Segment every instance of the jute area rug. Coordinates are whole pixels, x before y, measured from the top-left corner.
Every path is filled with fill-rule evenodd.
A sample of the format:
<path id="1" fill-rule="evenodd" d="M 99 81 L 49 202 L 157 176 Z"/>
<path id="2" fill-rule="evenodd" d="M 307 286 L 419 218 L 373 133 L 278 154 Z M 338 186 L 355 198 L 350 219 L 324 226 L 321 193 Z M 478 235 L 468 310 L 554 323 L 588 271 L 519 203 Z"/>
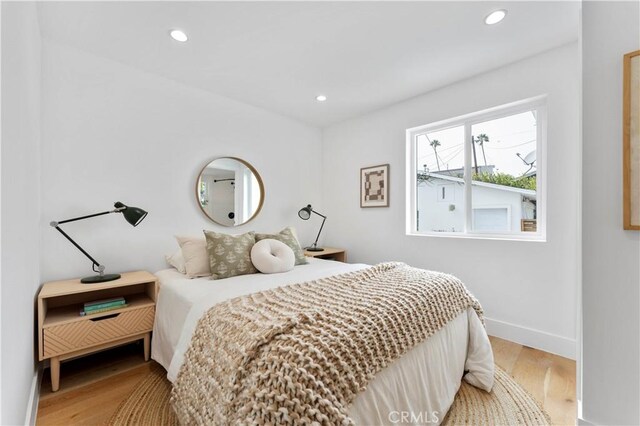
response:
<path id="1" fill-rule="evenodd" d="M 452 406 L 442 424 L 447 426 L 456 425 L 467 425 L 482 426 L 505 425 L 511 426 L 520 425 L 550 425 L 550 418 L 533 397 L 500 368 L 496 366 L 495 384 L 492 392 L 487 393 L 463 382 Z M 156 364 L 135 388 L 132 392 L 120 405 L 107 424 L 114 426 L 132 426 L 136 425 L 151 426 L 175 426 L 179 424 L 169 404 L 171 385 L 166 378 L 166 371 Z"/>

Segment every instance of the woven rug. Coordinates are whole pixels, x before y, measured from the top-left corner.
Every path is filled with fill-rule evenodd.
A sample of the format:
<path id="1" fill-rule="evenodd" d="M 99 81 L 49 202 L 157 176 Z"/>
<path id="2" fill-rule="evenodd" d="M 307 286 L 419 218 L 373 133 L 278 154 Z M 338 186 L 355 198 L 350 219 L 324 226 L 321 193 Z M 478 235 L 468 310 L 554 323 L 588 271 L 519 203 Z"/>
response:
<path id="1" fill-rule="evenodd" d="M 491 393 L 485 392 L 463 382 L 452 406 L 442 424 L 447 426 L 458 425 L 472 425 L 476 426 L 503 425 L 513 426 L 518 425 L 550 425 L 550 419 L 538 403 L 502 369 L 496 366 L 496 381 Z M 171 385 L 163 368 L 156 364 L 149 373 L 120 405 L 107 424 L 113 426 L 147 426 L 173 426 L 179 424 L 169 405 Z"/>

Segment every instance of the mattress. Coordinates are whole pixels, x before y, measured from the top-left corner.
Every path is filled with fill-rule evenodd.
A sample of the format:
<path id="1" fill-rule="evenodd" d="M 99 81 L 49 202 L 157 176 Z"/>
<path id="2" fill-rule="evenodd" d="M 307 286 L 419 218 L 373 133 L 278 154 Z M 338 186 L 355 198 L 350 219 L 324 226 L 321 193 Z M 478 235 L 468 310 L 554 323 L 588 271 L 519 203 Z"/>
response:
<path id="1" fill-rule="evenodd" d="M 349 415 L 358 424 L 439 424 L 452 403 L 462 378 L 471 384 L 487 391 L 492 388 L 494 368 L 493 356 L 486 332 L 474 310 L 469 308 L 433 335 L 378 373 L 365 390 L 356 399 L 350 408 Z M 212 280 L 208 278 L 190 279 L 173 268 L 156 272 L 160 283 L 160 290 L 157 302 L 151 356 L 167 370 L 167 377 L 171 382 L 175 381 L 199 318 L 212 306 L 227 299 L 277 287 L 363 269 L 369 265 L 351 264 L 310 258 L 309 264 L 296 266 L 292 271 L 280 274 L 255 274 L 239 276 L 221 280 Z"/>

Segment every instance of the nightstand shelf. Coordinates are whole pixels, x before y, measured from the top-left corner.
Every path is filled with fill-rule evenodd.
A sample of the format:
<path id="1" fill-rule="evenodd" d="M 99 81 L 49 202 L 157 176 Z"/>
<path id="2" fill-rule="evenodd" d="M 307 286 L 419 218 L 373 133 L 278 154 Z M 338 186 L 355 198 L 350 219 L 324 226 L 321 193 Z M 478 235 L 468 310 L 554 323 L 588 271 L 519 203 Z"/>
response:
<path id="1" fill-rule="evenodd" d="M 305 250 L 305 256 L 310 257 L 328 260 L 333 260 L 343 262 L 347 261 L 346 249 L 326 247 L 325 246 L 323 251 L 311 251 Z"/>
<path id="2" fill-rule="evenodd" d="M 83 316 L 78 316 L 83 307 L 83 303 L 49 309 L 43 323 L 43 329 L 64 324 L 89 320 L 94 320 L 106 316 L 112 316 L 115 314 L 139 309 L 145 307 L 154 307 L 155 303 L 150 297 L 140 294 L 135 294 L 126 298 L 127 306 L 121 309 L 116 309 L 100 313 Z"/>
<path id="3" fill-rule="evenodd" d="M 45 283 L 38 296 L 38 328 L 39 360 L 50 359 L 52 388 L 55 392 L 59 387 L 60 362 L 66 360 L 130 342 L 143 339 L 145 360 L 149 360 L 150 348 L 150 340 L 155 314 L 155 304 L 157 293 L 157 280 L 155 276 L 145 271 L 124 273 L 120 279 L 100 284 L 82 284 L 79 279 Z M 127 304 L 125 307 L 95 314 L 81 316 L 80 311 L 85 303 L 114 297 L 124 297 Z"/>

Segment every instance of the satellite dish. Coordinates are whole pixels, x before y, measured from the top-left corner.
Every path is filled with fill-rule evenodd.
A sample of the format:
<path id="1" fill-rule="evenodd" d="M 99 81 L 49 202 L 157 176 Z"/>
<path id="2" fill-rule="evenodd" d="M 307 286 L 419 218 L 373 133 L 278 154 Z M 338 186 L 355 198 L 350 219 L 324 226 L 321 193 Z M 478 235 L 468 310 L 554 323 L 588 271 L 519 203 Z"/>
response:
<path id="1" fill-rule="evenodd" d="M 535 149 L 534 151 L 529 152 L 526 156 L 522 157 L 519 153 L 515 154 L 528 166 L 533 167 L 534 163 L 535 163 L 537 158 Z"/>
<path id="2" fill-rule="evenodd" d="M 520 153 L 515 154 L 530 168 L 521 176 L 524 176 L 528 174 L 535 166 L 536 158 L 536 151 L 535 150 L 528 153 L 525 157 L 521 157 Z"/>
<path id="3" fill-rule="evenodd" d="M 524 161 L 529 164 L 533 164 L 536 160 L 536 152 L 535 150 L 531 152 L 524 157 Z"/>

